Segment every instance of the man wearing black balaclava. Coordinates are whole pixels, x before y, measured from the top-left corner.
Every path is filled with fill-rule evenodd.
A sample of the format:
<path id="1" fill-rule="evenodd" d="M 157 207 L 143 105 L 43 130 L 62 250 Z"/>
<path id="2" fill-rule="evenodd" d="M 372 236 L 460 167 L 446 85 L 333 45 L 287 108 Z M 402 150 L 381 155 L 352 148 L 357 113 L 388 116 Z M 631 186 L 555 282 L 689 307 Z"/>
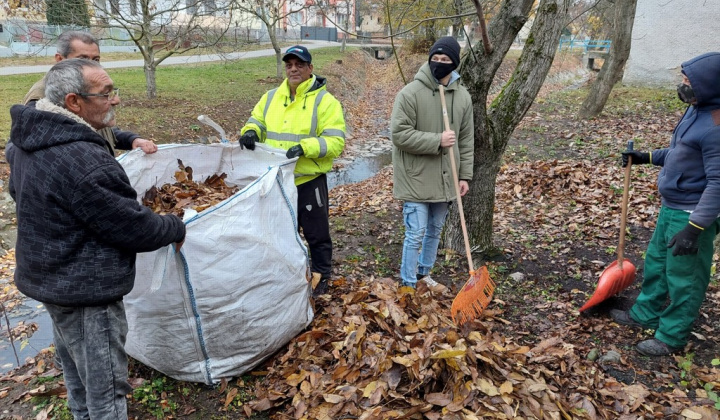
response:
<path id="1" fill-rule="evenodd" d="M 418 280 L 422 280 L 433 289 L 438 284 L 429 276 L 435 262 L 441 233 L 448 211 L 448 206 L 456 197 L 449 153 L 454 153 L 457 165 L 461 196 L 468 192 L 473 170 L 473 147 L 474 129 L 471 97 L 465 87 L 460 84 L 457 69 L 460 62 L 460 45 L 453 37 L 442 37 L 430 49 L 428 62 L 421 67 L 413 80 L 396 95 L 391 120 L 391 132 L 393 144 L 394 198 L 404 201 L 403 209 L 405 228 L 405 236 L 400 276 L 402 285 L 415 287 Z M 444 130 L 439 84 L 445 85 L 448 116 L 451 130 Z"/>
<path id="2" fill-rule="evenodd" d="M 712 276 L 712 267 L 715 253 L 714 241 L 720 229 L 720 52 L 704 53 L 681 64 L 682 83 L 678 87 L 678 98 L 688 105 L 684 114 L 675 127 L 668 147 L 649 151 L 627 151 L 622 153 L 623 165 L 650 164 L 661 167 L 656 184 L 661 197 L 661 204 L 654 232 L 647 249 L 644 264 L 642 288 L 633 306 L 628 310 L 615 309 L 610 311 L 611 317 L 619 324 L 655 331 L 654 336 L 635 345 L 638 352 L 646 356 L 666 356 L 683 350 L 693 334 L 693 326 L 700 313 Z"/>

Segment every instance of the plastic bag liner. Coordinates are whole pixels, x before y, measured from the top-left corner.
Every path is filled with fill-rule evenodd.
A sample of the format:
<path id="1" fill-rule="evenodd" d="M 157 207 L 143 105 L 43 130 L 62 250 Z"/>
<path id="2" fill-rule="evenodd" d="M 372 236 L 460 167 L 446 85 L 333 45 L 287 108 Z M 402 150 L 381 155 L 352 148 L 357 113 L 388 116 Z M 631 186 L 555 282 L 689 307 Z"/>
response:
<path id="1" fill-rule="evenodd" d="M 309 301 L 311 292 L 308 280 L 308 253 L 297 232 L 297 194 L 293 174 L 296 159 L 287 160 L 283 151 L 260 145 L 253 151 L 242 150 L 237 143 L 204 145 L 162 145 L 156 153 L 145 155 L 139 149 L 118 157 L 140 199 L 150 187 L 176 183 L 174 174 L 178 170 L 178 159 L 193 169 L 193 180 L 200 183 L 213 174 L 227 173 L 226 182 L 243 188 L 231 197 L 201 212 L 185 211 L 187 234 L 180 253 L 175 253 L 172 245 L 150 253 L 137 254 L 135 287 L 124 299 L 129 329 L 125 350 L 130 356 L 174 379 L 212 384 L 222 379 L 241 375 L 274 353 L 304 329 L 314 317 Z"/>

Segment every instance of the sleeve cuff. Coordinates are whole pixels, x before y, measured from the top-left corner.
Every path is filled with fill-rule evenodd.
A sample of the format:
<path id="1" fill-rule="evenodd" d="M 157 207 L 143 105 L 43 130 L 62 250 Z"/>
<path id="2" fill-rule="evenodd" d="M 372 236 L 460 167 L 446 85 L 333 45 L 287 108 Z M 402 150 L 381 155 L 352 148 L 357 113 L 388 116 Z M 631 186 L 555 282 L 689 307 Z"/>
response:
<path id="1" fill-rule="evenodd" d="M 691 221 L 688 222 L 689 225 L 694 227 L 701 231 L 704 231 L 704 228 L 696 224 Z"/>

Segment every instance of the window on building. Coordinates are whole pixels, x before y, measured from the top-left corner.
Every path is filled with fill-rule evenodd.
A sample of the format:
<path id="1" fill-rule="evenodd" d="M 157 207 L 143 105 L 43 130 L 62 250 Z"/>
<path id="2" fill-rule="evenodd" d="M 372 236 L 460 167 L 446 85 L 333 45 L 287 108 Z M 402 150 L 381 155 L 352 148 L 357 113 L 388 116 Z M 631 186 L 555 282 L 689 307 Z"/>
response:
<path id="1" fill-rule="evenodd" d="M 113 15 L 119 15 L 120 13 L 120 1 L 118 0 L 110 0 L 110 13 Z"/>
<path id="2" fill-rule="evenodd" d="M 302 24 L 303 16 L 302 12 L 296 12 L 289 15 L 289 21 L 291 26 L 296 27 L 294 26 L 299 26 Z"/>
<path id="3" fill-rule="evenodd" d="M 197 0 L 186 0 L 186 6 L 187 8 L 186 12 L 191 15 L 196 13 L 198 8 L 197 5 Z"/>
<path id="4" fill-rule="evenodd" d="M 218 10 L 216 4 L 215 0 L 203 0 L 203 4 L 206 11 L 204 12 L 213 14 Z"/>

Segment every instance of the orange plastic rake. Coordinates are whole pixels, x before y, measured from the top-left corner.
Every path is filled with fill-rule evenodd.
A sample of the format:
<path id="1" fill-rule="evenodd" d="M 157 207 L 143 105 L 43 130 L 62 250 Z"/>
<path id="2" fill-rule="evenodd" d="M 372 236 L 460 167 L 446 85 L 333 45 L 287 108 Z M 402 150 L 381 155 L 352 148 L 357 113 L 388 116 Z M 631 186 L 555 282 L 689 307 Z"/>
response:
<path id="1" fill-rule="evenodd" d="M 490 277 L 486 267 L 483 266 L 476 270 L 471 270 L 469 279 L 453 301 L 451 308 L 451 315 L 454 321 L 457 325 L 461 325 L 479 317 L 490 302 L 496 285 Z"/>
<path id="2" fill-rule="evenodd" d="M 468 236 L 459 184 L 457 169 L 453 150 L 449 151 L 452 172 L 461 225 L 468 262 L 470 277 L 453 301 L 451 308 L 451 315 L 455 323 L 460 325 L 477 318 L 490 303 L 496 285 L 490 278 L 487 268 L 484 266 L 475 271 Z M 450 130 L 444 91 L 444 86 L 440 84 L 439 88 L 445 129 Z"/>
<path id="3" fill-rule="evenodd" d="M 630 174 L 632 163 L 631 156 L 625 168 L 624 177 L 624 188 L 621 209 L 621 217 L 619 243 L 617 250 L 617 260 L 613 262 L 602 272 L 594 293 L 591 297 L 578 311 L 582 312 L 623 291 L 634 282 L 636 275 L 636 268 L 633 263 L 624 257 L 624 250 L 627 216 L 627 212 L 629 197 Z M 633 150 L 633 141 L 628 141 L 628 152 Z"/>

